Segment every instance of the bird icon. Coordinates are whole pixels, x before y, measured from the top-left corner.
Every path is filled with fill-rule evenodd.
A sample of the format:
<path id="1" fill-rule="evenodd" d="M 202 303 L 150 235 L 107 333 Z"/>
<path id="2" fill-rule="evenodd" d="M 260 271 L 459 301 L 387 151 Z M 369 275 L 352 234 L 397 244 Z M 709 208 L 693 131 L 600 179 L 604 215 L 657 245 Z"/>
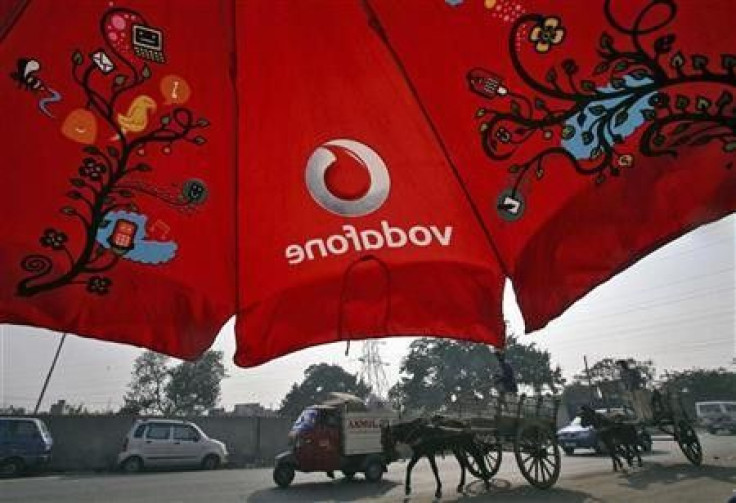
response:
<path id="1" fill-rule="evenodd" d="M 148 111 L 155 112 L 157 106 L 154 100 L 150 97 L 146 95 L 140 95 L 133 100 L 129 106 L 127 114 L 118 114 L 117 119 L 123 133 L 132 132 L 137 133 L 142 131 L 148 126 Z"/>

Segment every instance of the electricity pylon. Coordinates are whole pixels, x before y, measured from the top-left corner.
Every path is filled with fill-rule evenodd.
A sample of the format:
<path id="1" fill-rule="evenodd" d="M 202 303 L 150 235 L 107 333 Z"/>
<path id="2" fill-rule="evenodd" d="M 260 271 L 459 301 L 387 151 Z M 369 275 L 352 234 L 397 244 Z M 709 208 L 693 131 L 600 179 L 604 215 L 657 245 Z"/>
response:
<path id="1" fill-rule="evenodd" d="M 385 369 L 389 364 L 383 361 L 381 357 L 379 347 L 383 342 L 376 340 L 363 341 L 362 356 L 358 359 L 361 363 L 361 369 L 359 373 L 359 377 L 372 388 L 372 394 L 383 399 L 387 398 L 388 388 L 388 381 L 386 376 Z"/>

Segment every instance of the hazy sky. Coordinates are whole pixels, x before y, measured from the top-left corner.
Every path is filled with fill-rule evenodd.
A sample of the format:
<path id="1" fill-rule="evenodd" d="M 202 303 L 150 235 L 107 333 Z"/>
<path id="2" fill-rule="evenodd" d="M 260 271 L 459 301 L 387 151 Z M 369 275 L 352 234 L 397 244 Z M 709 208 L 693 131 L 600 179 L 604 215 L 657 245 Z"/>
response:
<path id="1" fill-rule="evenodd" d="M 653 359 L 658 370 L 678 370 L 694 367 L 736 367 L 732 364 L 736 354 L 736 217 L 731 216 L 687 235 L 654 253 L 592 292 L 543 330 L 523 336 L 522 342 L 536 342 L 549 351 L 568 377 L 582 369 L 584 354 L 592 362 L 607 356 L 630 356 L 640 359 Z M 41 409 L 60 398 L 95 409 L 116 408 L 121 404 L 130 375 L 132 361 L 142 350 L 128 346 L 71 336 L 67 340 Z M 276 406 L 294 382 L 301 380 L 305 367 L 320 362 L 340 364 L 352 371 L 359 371 L 361 343 L 353 343 L 349 357 L 344 357 L 345 343 L 340 343 L 304 350 L 253 369 L 240 369 L 229 363 L 229 378 L 223 382 L 222 404 L 229 408 L 235 403 L 256 401 Z M 33 408 L 60 337 L 55 332 L 0 324 L 0 406 L 14 405 Z M 400 362 L 412 338 L 385 339 L 381 348 L 384 359 L 390 364 L 386 370 L 390 384 L 397 380 Z M 232 319 L 218 336 L 214 348 L 224 350 L 230 363 L 234 350 Z M 523 324 L 511 292 L 508 288 L 504 307 L 515 333 L 523 333 Z"/>

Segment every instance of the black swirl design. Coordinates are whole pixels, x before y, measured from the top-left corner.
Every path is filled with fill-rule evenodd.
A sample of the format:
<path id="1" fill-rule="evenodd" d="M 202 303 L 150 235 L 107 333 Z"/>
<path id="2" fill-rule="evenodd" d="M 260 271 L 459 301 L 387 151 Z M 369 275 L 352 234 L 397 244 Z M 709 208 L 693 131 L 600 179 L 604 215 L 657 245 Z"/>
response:
<path id="1" fill-rule="evenodd" d="M 500 79 L 489 70 L 475 68 L 466 75 L 471 89 L 488 100 L 477 112 L 482 149 L 491 160 L 505 162 L 514 182 L 507 193 L 509 198 L 524 201 L 520 191 L 525 181 L 542 180 L 553 158 L 601 184 L 635 165 L 637 157 L 678 156 L 679 149 L 717 144 L 727 156 L 736 152 L 736 119 L 732 93 L 736 83 L 736 55 L 722 54 L 717 64 L 703 54 L 688 54 L 677 46 L 677 35 L 666 30 L 678 14 L 676 0 L 650 0 L 628 23 L 615 15 L 614 0 L 604 0 L 604 15 L 613 33 L 601 32 L 596 50 L 599 59 L 595 67 L 585 72 L 573 57 L 552 66 L 541 77 L 528 70 L 517 47 L 518 33 L 527 29 L 538 53 L 552 52 L 564 46 L 564 18 L 532 14 L 523 15 L 513 24 L 507 44 L 514 70 L 532 93 L 499 92 Z M 530 155 L 527 147 L 523 159 L 519 154 L 531 139 L 541 139 L 546 146 Z M 625 139 L 637 130 L 638 144 Z M 708 92 L 700 95 L 698 84 L 707 84 Z M 498 211 L 509 209 L 501 199 Z"/>

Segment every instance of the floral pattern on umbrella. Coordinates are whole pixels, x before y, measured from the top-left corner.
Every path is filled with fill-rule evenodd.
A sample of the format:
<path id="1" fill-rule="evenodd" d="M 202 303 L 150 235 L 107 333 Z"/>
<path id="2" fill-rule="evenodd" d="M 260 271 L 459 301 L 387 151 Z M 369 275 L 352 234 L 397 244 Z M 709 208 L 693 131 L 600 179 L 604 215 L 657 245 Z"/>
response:
<path id="1" fill-rule="evenodd" d="M 25 255 L 20 265 L 28 275 L 17 284 L 17 294 L 26 297 L 71 285 L 83 285 L 91 295 L 105 295 L 115 286 L 108 274 L 123 257 L 138 263 L 161 264 L 172 259 L 177 247 L 173 242 L 158 243 L 144 240 L 146 216 L 141 214 L 136 201 L 139 196 L 151 197 L 162 204 L 189 213 L 205 202 L 208 194 L 205 183 L 197 179 L 184 180 L 174 192 L 146 182 L 144 177 L 155 168 L 143 161 L 146 146 L 160 144 L 165 155 L 171 154 L 174 144 L 185 142 L 198 147 L 206 144 L 206 139 L 197 132 L 209 126 L 209 121 L 180 105 L 183 100 L 166 102 L 173 107 L 157 116 L 158 125 L 154 126 L 156 103 L 147 95 L 134 96 L 127 110 L 120 109 L 119 100 L 134 91 L 154 76 L 148 63 L 134 60 L 147 60 L 164 65 L 163 55 L 145 48 L 121 46 L 121 39 L 138 36 L 147 43 L 161 42 L 162 31 L 151 28 L 140 13 L 128 9 L 116 8 L 105 12 L 100 21 L 100 30 L 109 51 L 117 57 L 116 62 L 103 51 L 98 51 L 85 58 L 80 50 L 73 51 L 71 58 L 73 80 L 81 89 L 86 99 L 86 107 L 72 113 L 78 116 L 95 116 L 115 135 L 103 145 L 88 144 L 82 148 L 84 156 L 70 181 L 71 189 L 65 195 L 72 202 L 59 210 L 83 227 L 83 243 L 73 243 L 68 232 L 49 225 L 38 240 L 46 252 Z M 58 261 L 56 253 L 60 253 L 67 258 Z"/>
<path id="2" fill-rule="evenodd" d="M 512 27 L 507 46 L 515 72 L 532 92 L 526 94 L 512 92 L 504 86 L 502 77 L 482 68 L 471 69 L 466 76 L 471 90 L 489 102 L 476 111 L 482 147 L 487 156 L 494 161 L 507 161 L 514 184 L 499 197 L 498 208 L 501 216 L 526 204 L 521 190 L 524 180 L 542 180 L 551 159 L 561 159 L 578 173 L 592 178 L 596 184 L 603 184 L 610 177 L 620 177 L 623 168 L 635 167 L 637 156 L 677 158 L 679 149 L 716 144 L 730 157 L 736 150 L 736 110 L 732 91 L 736 84 L 736 54 L 721 54 L 719 62 L 713 62 L 705 55 L 676 50 L 677 35 L 665 30 L 677 16 L 676 0 L 650 0 L 627 26 L 613 14 L 612 0 L 605 0 L 604 11 L 610 30 L 600 34 L 597 48 L 598 64 L 586 73 L 576 60 L 569 58 L 549 67 L 543 77 L 533 75 L 523 63 L 518 50 L 518 33 L 528 30 L 527 41 L 541 58 L 563 48 L 567 33 L 562 17 L 530 13 L 519 17 Z M 541 137 L 547 146 L 531 154 L 519 150 L 531 139 Z M 698 84 L 710 86 L 707 92 L 699 93 Z M 636 132 L 639 144 L 626 140 Z M 734 163 L 728 159 L 724 168 L 731 169 Z"/>

